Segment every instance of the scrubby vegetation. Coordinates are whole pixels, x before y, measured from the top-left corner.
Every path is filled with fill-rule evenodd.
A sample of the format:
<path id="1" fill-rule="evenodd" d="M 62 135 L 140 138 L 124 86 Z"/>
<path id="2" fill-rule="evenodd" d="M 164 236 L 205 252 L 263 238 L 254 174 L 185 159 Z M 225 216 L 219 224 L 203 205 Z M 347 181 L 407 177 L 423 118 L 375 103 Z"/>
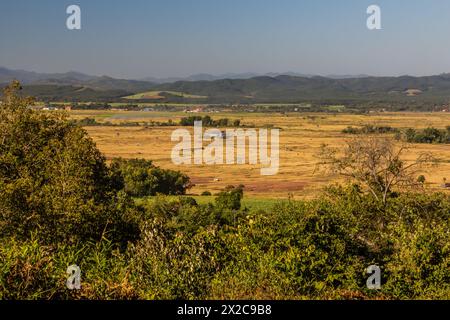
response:
<path id="1" fill-rule="evenodd" d="M 109 121 L 104 122 L 100 122 L 93 118 L 86 118 L 78 120 L 70 120 L 75 124 L 82 126 L 106 126 L 129 127 L 143 126 L 150 127 L 175 126 L 193 126 L 195 121 L 202 121 L 202 126 L 207 127 L 240 127 L 242 122 L 238 119 L 232 121 L 228 118 L 224 118 L 213 120 L 210 116 L 206 115 L 207 116 L 195 116 L 185 117 L 181 118 L 179 122 L 175 122 L 170 119 L 166 122 L 154 121 L 136 122 L 126 121 L 128 122 L 113 123 Z"/>
<path id="2" fill-rule="evenodd" d="M 378 126 L 366 125 L 358 129 L 350 126 L 342 130 L 342 133 L 347 134 L 361 135 L 394 133 L 397 140 L 403 140 L 409 143 L 417 143 L 440 144 L 450 144 L 450 126 L 446 127 L 446 129 L 442 130 L 433 127 L 429 127 L 422 130 L 417 130 L 412 128 L 408 128 L 404 130 L 402 130 L 388 126 Z"/>
<path id="3" fill-rule="evenodd" d="M 429 143 L 446 144 L 450 144 L 450 125 L 445 130 L 441 130 L 431 127 L 427 128 L 423 130 L 416 130 L 411 128 L 407 129 L 404 133 L 404 137 L 407 142 L 414 143 Z"/>
<path id="4" fill-rule="evenodd" d="M 41 237 L 18 241 L 12 237 L 2 239 L 1 254 L 0 294 L 3 299 L 17 298 L 162 299 L 301 299 L 356 299 L 412 299 L 427 298 L 446 299 L 450 297 L 449 199 L 444 196 L 403 195 L 388 202 L 388 206 L 381 207 L 356 187 L 332 189 L 318 200 L 307 202 L 284 202 L 264 212 L 249 212 L 221 207 L 217 204 L 197 205 L 194 201 L 157 199 L 152 206 L 145 207 L 140 218 L 140 238 L 121 251 L 108 240 L 68 245 L 60 242 L 43 245 Z M 370 292 L 365 285 L 366 278 L 365 267 L 377 263 L 382 269 L 382 290 Z M 82 269 L 82 287 L 79 292 L 65 289 L 66 267 L 75 263 Z"/>
<path id="5" fill-rule="evenodd" d="M 4 103 L 0 106 L 0 276 L 0 299 L 325 299 L 450 299 L 450 199 L 448 195 L 404 190 L 399 183 L 396 189 L 367 191 L 365 180 L 329 187 L 318 199 L 306 201 L 283 201 L 273 207 L 252 212 L 241 205 L 245 187 L 229 187 L 217 195 L 214 203 L 200 205 L 193 198 L 160 196 L 150 202 L 142 201 L 137 205 L 130 196 L 145 193 L 154 176 L 151 162 L 140 160 L 115 160 L 109 167 L 85 131 L 57 113 L 40 113 L 27 108 L 31 101 L 18 98 L 15 94 L 19 86 L 16 82 L 6 90 Z M 374 263 L 382 268 L 382 289 L 374 291 L 366 288 L 366 268 Z M 81 268 L 81 290 L 66 289 L 67 267 L 74 264 Z M 390 172 L 398 177 L 403 162 L 398 158 Z M 387 194 L 383 202 L 379 194 Z"/>

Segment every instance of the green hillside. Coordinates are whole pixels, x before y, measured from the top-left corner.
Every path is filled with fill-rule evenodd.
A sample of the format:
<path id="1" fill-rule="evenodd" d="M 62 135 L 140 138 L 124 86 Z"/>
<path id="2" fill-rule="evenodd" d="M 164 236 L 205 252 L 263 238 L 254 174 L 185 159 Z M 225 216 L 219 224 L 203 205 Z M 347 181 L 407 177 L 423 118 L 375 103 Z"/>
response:
<path id="1" fill-rule="evenodd" d="M 403 76 L 399 77 L 375 77 L 334 79 L 322 77 L 314 77 L 282 76 L 272 77 L 266 76 L 247 79 L 225 79 L 210 81 L 181 81 L 157 85 L 149 82 L 101 77 L 84 81 L 73 80 L 73 84 L 65 85 L 70 82 L 67 78 L 51 81 L 46 79 L 44 83 L 25 84 L 25 93 L 35 96 L 39 99 L 54 101 L 85 101 L 132 102 L 185 103 L 203 103 L 224 104 L 299 103 L 303 102 L 333 105 L 357 104 L 359 102 L 367 104 L 380 103 L 396 103 L 408 106 L 418 104 L 431 106 L 448 104 L 450 99 L 450 74 L 443 74 L 434 76 L 420 77 Z"/>

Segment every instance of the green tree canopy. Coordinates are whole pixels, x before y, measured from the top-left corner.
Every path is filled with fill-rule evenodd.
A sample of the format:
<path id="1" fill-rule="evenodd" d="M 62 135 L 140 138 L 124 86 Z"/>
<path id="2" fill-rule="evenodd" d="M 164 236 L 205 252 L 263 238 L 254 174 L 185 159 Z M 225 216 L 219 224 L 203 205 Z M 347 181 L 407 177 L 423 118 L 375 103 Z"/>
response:
<path id="1" fill-rule="evenodd" d="M 104 158 L 94 143 L 83 129 L 68 121 L 65 114 L 36 111 L 31 108 L 33 103 L 32 99 L 20 97 L 18 93 L 21 88 L 19 82 L 14 82 L 4 90 L 4 100 L 0 107 L 0 229 L 3 234 L 9 234 L 21 238 L 27 238 L 34 234 L 38 234 L 39 238 L 48 241 L 76 241 L 82 239 L 99 240 L 104 237 L 113 240 L 122 240 L 115 237 L 123 238 L 127 233 L 122 229 L 133 229 L 127 220 L 127 216 L 132 207 L 121 202 L 129 203 L 124 195 L 118 192 L 118 187 L 111 175 Z"/>

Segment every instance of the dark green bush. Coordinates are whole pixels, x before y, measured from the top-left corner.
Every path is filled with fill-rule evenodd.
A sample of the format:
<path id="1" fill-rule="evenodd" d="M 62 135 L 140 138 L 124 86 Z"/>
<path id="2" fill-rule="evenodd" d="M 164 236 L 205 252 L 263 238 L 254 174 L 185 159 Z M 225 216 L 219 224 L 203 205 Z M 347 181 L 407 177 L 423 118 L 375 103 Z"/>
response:
<path id="1" fill-rule="evenodd" d="M 232 186 L 228 186 L 225 190 L 217 194 L 217 197 L 215 201 L 218 208 L 221 209 L 239 210 L 241 207 L 241 201 L 243 197 L 243 186 L 236 187 Z"/>
<path id="2" fill-rule="evenodd" d="M 153 165 L 152 161 L 143 159 L 125 159 L 117 158 L 112 161 L 110 168 L 117 181 L 121 181 L 123 183 L 124 191 L 129 195 L 135 197 L 152 196 L 159 193 L 169 195 L 178 195 L 185 194 L 186 190 L 191 186 L 189 177 L 178 171 L 168 170 L 162 169 Z"/>
<path id="3" fill-rule="evenodd" d="M 423 130 L 417 130 L 409 128 L 405 132 L 405 141 L 412 143 L 426 143 L 430 144 L 434 143 L 441 144 L 446 144 L 450 143 L 450 132 L 447 127 L 446 130 L 441 130 L 431 127 L 429 127 Z"/>

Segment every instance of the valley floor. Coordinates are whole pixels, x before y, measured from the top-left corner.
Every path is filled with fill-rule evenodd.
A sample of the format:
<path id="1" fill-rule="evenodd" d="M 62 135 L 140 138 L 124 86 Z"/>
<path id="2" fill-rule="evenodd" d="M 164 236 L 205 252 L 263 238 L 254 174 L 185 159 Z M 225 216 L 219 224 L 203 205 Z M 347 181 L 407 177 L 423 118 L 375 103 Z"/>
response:
<path id="1" fill-rule="evenodd" d="M 352 136 L 341 132 L 348 126 L 358 127 L 365 125 L 388 126 L 401 129 L 411 128 L 420 129 L 431 127 L 442 129 L 450 125 L 450 113 L 377 113 L 364 115 L 303 113 L 282 114 L 272 113 L 266 114 L 258 113 L 215 113 L 210 115 L 213 119 L 228 118 L 232 120 L 240 119 L 242 125 L 258 128 L 269 126 L 280 128 L 280 166 L 278 174 L 273 176 L 261 176 L 259 165 L 174 165 L 171 159 L 171 151 L 176 142 L 171 142 L 171 133 L 178 127 L 156 127 L 96 126 L 86 127 L 89 134 L 95 141 L 102 152 L 110 159 L 115 157 L 152 159 L 155 164 L 164 168 L 179 170 L 189 175 L 195 186 L 188 192 L 193 195 L 200 195 L 203 191 L 218 192 L 228 185 L 245 184 L 245 194 L 252 197 L 285 199 L 290 196 L 296 198 L 311 198 L 318 194 L 323 187 L 337 181 L 338 178 L 316 170 L 317 155 L 322 144 L 338 147 Z M 71 111 L 71 117 L 79 119 L 88 117 L 93 118 L 100 122 L 107 121 L 114 123 L 155 121 L 166 122 L 170 119 L 175 122 L 188 114 L 180 112 L 85 111 Z M 450 146 L 445 144 L 415 144 L 412 149 L 406 156 L 407 160 L 412 160 L 422 152 L 431 152 L 441 160 L 439 166 L 424 172 L 427 182 L 427 187 L 434 190 L 442 190 L 443 178 L 450 180 Z"/>

